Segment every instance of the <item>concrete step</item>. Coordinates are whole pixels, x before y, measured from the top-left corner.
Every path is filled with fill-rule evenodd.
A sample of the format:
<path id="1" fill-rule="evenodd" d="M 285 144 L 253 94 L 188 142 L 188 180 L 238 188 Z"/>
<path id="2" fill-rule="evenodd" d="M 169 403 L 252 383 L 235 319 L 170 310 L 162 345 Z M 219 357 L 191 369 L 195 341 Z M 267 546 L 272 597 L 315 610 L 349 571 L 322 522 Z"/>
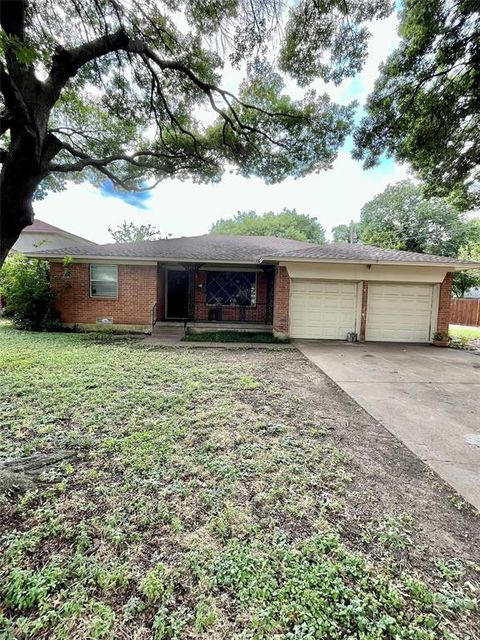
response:
<path id="1" fill-rule="evenodd" d="M 184 335 L 184 331 L 183 326 L 179 327 L 171 326 L 165 326 L 160 323 L 156 323 L 153 328 L 152 332 L 152 336 L 162 337 L 169 338 L 182 338 Z"/>

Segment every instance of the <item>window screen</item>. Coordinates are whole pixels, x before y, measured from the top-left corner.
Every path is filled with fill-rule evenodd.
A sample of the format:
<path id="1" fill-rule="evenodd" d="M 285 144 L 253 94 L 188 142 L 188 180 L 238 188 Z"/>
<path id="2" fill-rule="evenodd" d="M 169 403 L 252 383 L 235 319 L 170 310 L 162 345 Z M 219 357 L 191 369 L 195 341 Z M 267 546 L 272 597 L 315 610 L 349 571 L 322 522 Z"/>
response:
<path id="1" fill-rule="evenodd" d="M 251 272 L 212 272 L 207 272 L 207 291 L 206 300 L 207 304 L 251 306 L 256 304 L 256 274 Z"/>
<path id="2" fill-rule="evenodd" d="M 90 267 L 90 294 L 92 297 L 111 298 L 116 298 L 118 293 L 118 274 L 116 265 L 104 265 L 92 264 Z"/>

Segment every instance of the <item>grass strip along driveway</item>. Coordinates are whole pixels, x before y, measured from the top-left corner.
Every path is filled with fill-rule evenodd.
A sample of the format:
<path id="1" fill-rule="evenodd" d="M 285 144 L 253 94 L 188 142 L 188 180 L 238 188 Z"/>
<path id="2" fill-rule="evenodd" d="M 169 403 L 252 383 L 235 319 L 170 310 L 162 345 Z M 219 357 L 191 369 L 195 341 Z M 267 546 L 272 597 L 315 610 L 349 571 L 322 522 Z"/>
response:
<path id="1" fill-rule="evenodd" d="M 0 496 L 0 638 L 12 638 L 250 639 L 379 638 L 431 639 L 478 638 L 478 518 L 409 452 L 296 352 L 212 351 L 144 347 L 140 341 L 67 334 L 28 334 L 0 326 L 1 459 L 69 451 L 76 456 L 49 468 L 23 496 Z"/>

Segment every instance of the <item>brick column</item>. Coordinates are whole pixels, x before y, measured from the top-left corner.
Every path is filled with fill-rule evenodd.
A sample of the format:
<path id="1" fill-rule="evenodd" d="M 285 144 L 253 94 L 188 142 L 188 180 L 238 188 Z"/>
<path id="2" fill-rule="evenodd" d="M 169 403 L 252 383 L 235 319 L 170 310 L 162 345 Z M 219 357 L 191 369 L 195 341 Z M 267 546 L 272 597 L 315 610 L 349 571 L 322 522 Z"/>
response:
<path id="1" fill-rule="evenodd" d="M 453 274 L 454 273 L 448 272 L 440 286 L 438 311 L 437 322 L 437 332 L 442 333 L 448 333 L 450 319 L 451 297 L 451 293 Z"/>
<path id="2" fill-rule="evenodd" d="M 368 295 L 368 281 L 362 281 L 362 295 L 361 312 L 361 316 L 359 334 L 359 341 L 364 343 L 366 332 L 367 313 Z"/>
<path id="3" fill-rule="evenodd" d="M 290 279 L 286 268 L 278 265 L 275 270 L 274 292 L 273 309 L 273 332 L 275 336 L 283 338 L 288 337 L 289 301 L 289 291 Z"/>

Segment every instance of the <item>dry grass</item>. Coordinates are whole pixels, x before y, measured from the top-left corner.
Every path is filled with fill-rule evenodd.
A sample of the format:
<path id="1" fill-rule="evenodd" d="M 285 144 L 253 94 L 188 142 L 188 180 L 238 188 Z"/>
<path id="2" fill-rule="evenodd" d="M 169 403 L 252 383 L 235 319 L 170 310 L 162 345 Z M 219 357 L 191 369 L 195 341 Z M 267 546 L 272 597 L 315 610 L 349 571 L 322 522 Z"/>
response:
<path id="1" fill-rule="evenodd" d="M 331 441 L 332 420 L 317 418 L 300 396 L 271 381 L 274 358 L 279 370 L 293 360 L 291 354 L 255 352 L 235 358 L 233 353 L 147 348 L 135 340 L 83 335 L 22 333 L 0 326 L 1 426 L 0 457 L 15 457 L 72 448 L 78 457 L 48 475 L 38 489 L 19 498 L 2 498 L 0 518 L 2 534 L 0 638 L 136 639 L 191 638 L 232 639 L 394 638 L 425 639 L 475 637 L 475 594 L 466 581 L 465 565 L 439 563 L 436 575 L 424 575 L 395 559 L 395 554 L 416 545 L 411 522 L 394 511 L 364 528 L 361 542 L 343 534 L 354 470 L 347 455 Z M 368 550 L 383 547 L 381 556 Z"/>

